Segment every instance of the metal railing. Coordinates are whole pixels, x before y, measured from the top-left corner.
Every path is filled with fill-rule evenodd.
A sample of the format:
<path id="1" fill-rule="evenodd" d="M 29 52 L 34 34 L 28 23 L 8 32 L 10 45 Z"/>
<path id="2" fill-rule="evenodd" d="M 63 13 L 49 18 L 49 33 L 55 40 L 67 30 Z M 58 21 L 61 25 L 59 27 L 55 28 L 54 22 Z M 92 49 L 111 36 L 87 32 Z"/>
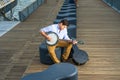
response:
<path id="1" fill-rule="evenodd" d="M 27 19 L 28 16 L 41 5 L 44 1 L 45 0 L 36 0 L 36 1 L 32 3 L 21 11 L 19 13 L 19 17 L 20 21 L 25 21 L 23 20 Z"/>
<path id="2" fill-rule="evenodd" d="M 6 16 L 6 13 L 10 11 L 11 11 L 11 17 L 12 15 L 12 10 L 17 4 L 17 0 L 0 0 L 0 14 L 7 20 L 12 20 Z"/>
<path id="3" fill-rule="evenodd" d="M 120 13 L 120 0 L 102 0 L 114 9 Z"/>

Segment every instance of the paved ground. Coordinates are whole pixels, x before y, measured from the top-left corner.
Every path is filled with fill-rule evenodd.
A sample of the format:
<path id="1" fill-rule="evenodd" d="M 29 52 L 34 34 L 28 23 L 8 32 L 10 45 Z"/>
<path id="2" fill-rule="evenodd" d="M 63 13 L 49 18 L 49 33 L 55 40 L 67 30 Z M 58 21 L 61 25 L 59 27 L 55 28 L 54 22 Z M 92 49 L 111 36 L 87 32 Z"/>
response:
<path id="1" fill-rule="evenodd" d="M 0 38 L 2 36 L 13 28 L 18 24 L 21 22 L 18 21 L 0 21 Z"/>
<path id="2" fill-rule="evenodd" d="M 79 80 L 120 80 L 120 58 L 119 60 L 120 54 L 120 21 L 120 14 L 115 11 L 108 6 L 100 0 L 79 0 L 79 8 L 77 8 L 77 39 L 82 39 L 85 41 L 85 45 L 78 45 L 79 47 L 80 48 L 88 52 L 89 54 L 90 59 L 87 64 L 86 64 L 82 66 L 76 66 L 78 69 L 78 76 Z M 40 28 L 50 24 L 54 21 L 59 10 L 64 0 L 59 0 L 57 3 L 56 0 L 52 0 L 52 1 L 48 0 L 48 2 L 39 7 L 27 20 L 19 24 L 6 34 L 0 38 L 0 80 L 20 80 L 20 79 L 23 75 L 35 72 L 41 71 L 49 67 L 49 65 L 45 65 L 40 63 L 39 60 L 39 48 L 38 50 L 39 44 L 45 39 L 38 34 Z"/>

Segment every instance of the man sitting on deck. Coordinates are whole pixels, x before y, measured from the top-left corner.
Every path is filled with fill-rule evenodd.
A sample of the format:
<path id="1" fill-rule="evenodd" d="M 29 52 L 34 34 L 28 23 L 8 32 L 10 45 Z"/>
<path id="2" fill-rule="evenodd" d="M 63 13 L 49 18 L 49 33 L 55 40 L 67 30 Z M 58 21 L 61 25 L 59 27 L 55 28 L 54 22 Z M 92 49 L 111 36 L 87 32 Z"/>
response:
<path id="1" fill-rule="evenodd" d="M 76 44 L 78 42 L 74 40 L 73 42 L 70 38 L 69 39 L 67 32 L 68 34 L 67 29 L 68 25 L 68 21 L 65 19 L 63 20 L 62 20 L 57 24 L 53 24 L 48 26 L 41 29 L 40 30 L 40 34 L 46 38 L 46 39 L 50 41 L 51 40 L 52 40 L 50 36 L 47 35 L 47 32 L 54 32 L 58 35 L 59 39 L 61 39 L 63 40 L 59 40 L 58 43 L 52 46 L 48 45 L 47 47 L 50 55 L 52 59 L 55 63 L 60 63 L 60 61 L 57 57 L 55 52 L 55 48 L 58 47 L 65 47 L 66 50 L 65 51 L 63 55 L 62 56 L 62 60 L 65 61 L 67 60 L 70 54 L 71 48 L 72 48 L 72 44 Z"/>

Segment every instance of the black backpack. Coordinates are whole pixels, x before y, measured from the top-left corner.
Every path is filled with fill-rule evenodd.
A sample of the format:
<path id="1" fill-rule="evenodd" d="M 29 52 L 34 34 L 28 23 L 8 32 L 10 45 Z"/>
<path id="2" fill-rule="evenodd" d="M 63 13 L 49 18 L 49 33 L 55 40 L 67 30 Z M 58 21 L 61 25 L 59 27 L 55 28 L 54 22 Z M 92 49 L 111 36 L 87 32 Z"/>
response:
<path id="1" fill-rule="evenodd" d="M 86 63 L 89 59 L 88 60 L 88 55 L 86 51 L 79 49 L 77 45 L 73 45 L 72 49 L 71 50 L 70 57 L 72 57 L 73 62 L 78 65 L 81 65 Z"/>

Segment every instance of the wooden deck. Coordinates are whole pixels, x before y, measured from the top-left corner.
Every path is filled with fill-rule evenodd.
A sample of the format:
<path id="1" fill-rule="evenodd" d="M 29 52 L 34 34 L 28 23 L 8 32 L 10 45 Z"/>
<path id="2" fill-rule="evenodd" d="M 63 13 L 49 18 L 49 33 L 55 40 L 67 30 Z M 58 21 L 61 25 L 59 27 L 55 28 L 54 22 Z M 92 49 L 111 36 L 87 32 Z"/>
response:
<path id="1" fill-rule="evenodd" d="M 79 8 L 77 8 L 77 39 L 81 39 L 85 41 L 85 45 L 78 45 L 80 49 L 85 50 L 89 55 L 89 61 L 85 64 L 80 66 L 76 66 L 78 69 L 78 76 L 79 80 L 120 80 L 120 14 L 108 6 L 101 0 L 79 0 Z M 25 75 L 30 73 L 42 71 L 48 68 L 49 66 L 50 65 L 41 64 L 39 60 L 39 46 L 41 42 L 42 42 L 44 38 L 40 36 L 38 32 L 41 27 L 46 26 L 52 23 L 56 16 L 64 0 L 59 0 L 57 3 L 56 0 L 52 0 L 52 2 L 48 0 L 48 2 L 39 7 L 27 20 L 21 23 L 2 37 L 0 37 L 0 80 L 20 80 L 21 77 Z"/>

